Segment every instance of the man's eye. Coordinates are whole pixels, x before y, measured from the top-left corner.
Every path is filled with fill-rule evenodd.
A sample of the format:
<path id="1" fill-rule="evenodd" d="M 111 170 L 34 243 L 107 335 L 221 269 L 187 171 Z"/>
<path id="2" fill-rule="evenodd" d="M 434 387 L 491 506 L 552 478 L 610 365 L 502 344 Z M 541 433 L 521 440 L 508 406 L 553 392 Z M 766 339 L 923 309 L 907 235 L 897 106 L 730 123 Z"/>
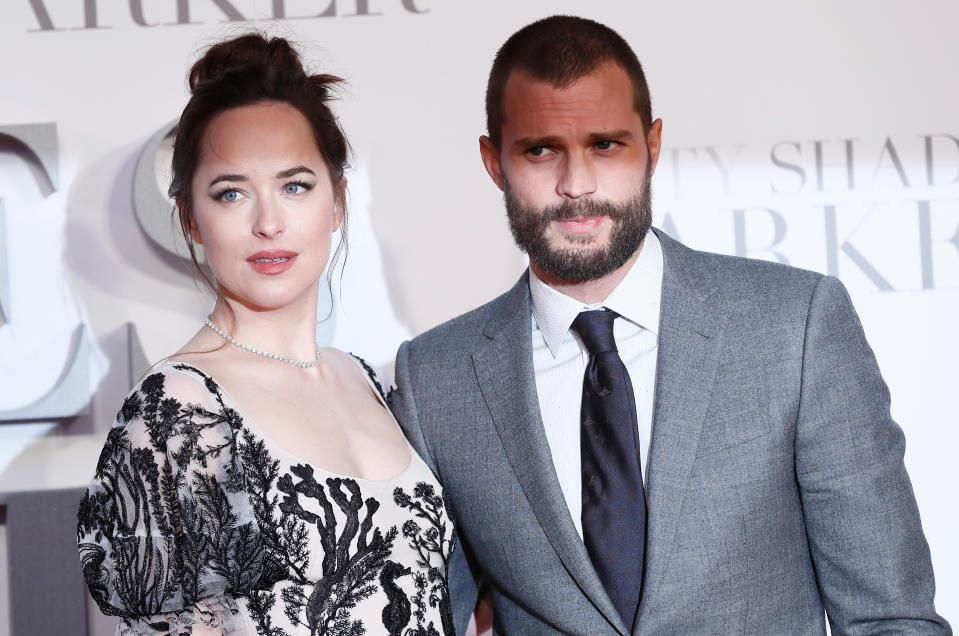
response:
<path id="1" fill-rule="evenodd" d="M 531 148 L 526 152 L 531 156 L 536 157 L 540 157 L 546 155 L 548 151 L 547 147 L 540 146 L 535 147 Z"/>
<path id="2" fill-rule="evenodd" d="M 600 141 L 596 143 L 596 148 L 600 150 L 609 150 L 613 148 L 617 143 L 613 141 L 603 140 L 605 141 Z"/>

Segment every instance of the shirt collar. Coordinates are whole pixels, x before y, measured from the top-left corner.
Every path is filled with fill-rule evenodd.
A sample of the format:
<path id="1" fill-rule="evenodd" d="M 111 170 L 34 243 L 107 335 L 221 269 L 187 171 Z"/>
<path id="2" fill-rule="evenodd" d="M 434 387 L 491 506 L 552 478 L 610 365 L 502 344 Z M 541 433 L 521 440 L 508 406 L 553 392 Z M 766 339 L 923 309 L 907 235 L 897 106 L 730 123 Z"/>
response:
<path id="1" fill-rule="evenodd" d="M 605 307 L 616 312 L 629 321 L 658 335 L 663 269 L 663 257 L 660 242 L 654 232 L 648 231 L 639 255 L 624 278 L 605 300 L 593 305 L 587 305 L 551 287 L 540 279 L 531 268 L 529 274 L 529 284 L 535 323 L 541 332 L 553 358 L 558 357 L 560 349 L 573 321 L 581 311 Z"/>

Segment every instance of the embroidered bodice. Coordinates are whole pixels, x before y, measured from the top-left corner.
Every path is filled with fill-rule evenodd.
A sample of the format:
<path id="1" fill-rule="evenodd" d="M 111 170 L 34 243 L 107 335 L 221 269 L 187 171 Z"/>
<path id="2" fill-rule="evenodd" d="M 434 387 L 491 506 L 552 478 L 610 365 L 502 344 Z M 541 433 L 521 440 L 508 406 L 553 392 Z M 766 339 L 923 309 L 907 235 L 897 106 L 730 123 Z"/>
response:
<path id="1" fill-rule="evenodd" d="M 200 624 L 228 633 L 279 636 L 298 634 L 384 634 L 410 636 L 453 635 L 446 570 L 455 539 L 442 488 L 410 445 L 410 463 L 402 473 L 388 480 L 369 480 L 337 475 L 306 463 L 275 444 L 206 373 L 183 363 L 165 362 L 140 382 L 126 398 L 98 461 L 94 478 L 79 508 L 78 539 L 82 568 L 91 593 L 104 613 L 121 617 L 119 634 L 187 634 Z M 362 363 L 382 399 L 382 391 L 371 370 Z"/>

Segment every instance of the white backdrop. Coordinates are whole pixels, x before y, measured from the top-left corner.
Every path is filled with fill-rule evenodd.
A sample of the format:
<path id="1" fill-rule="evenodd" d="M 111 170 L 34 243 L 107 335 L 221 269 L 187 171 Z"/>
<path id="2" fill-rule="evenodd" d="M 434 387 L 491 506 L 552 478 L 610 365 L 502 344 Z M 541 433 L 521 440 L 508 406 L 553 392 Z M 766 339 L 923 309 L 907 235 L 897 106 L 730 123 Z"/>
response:
<path id="1" fill-rule="evenodd" d="M 187 98 L 185 72 L 201 47 L 239 29 L 258 27 L 299 40 L 316 69 L 343 75 L 351 82 L 337 108 L 356 152 L 350 179 L 351 247 L 335 318 L 319 327 L 323 338 L 389 369 L 400 341 L 490 299 L 512 284 L 525 264 L 508 235 L 500 197 L 480 164 L 477 137 L 484 132 L 483 95 L 491 57 L 510 32 L 535 19 L 558 11 L 585 15 L 614 27 L 634 46 L 648 74 L 655 115 L 664 119 L 664 151 L 654 181 L 655 223 L 695 248 L 780 260 L 839 276 L 848 286 L 893 395 L 892 412 L 907 434 L 907 459 L 936 569 L 939 612 L 959 623 L 959 549 L 955 541 L 958 436 L 955 400 L 959 366 L 959 86 L 955 81 L 959 4 L 942 0 L 910 6 L 895 2 L 638 2 L 377 0 L 9 0 L 0 7 L 0 421 L 0 492 L 79 486 L 89 480 L 104 434 L 129 384 L 131 348 L 136 371 L 138 345 L 128 341 L 126 324 L 134 324 L 145 358 L 152 362 L 174 351 L 198 328 L 211 302 L 196 289 L 186 267 L 145 236 L 133 212 L 135 162 L 150 138 L 177 117 Z M 37 135 L 32 143 L 52 182 L 7 141 L 26 129 Z M 5 588 L 0 585 L 0 616 L 5 616 Z"/>

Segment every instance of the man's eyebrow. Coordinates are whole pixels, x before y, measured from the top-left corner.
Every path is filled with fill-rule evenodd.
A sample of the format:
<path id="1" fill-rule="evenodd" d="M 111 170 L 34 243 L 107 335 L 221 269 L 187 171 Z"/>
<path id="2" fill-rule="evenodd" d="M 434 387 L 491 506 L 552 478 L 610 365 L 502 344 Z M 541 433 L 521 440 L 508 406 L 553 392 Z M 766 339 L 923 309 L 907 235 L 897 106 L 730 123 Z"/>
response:
<path id="1" fill-rule="evenodd" d="M 301 173 L 307 173 L 311 175 L 315 176 L 315 172 L 307 167 L 301 165 L 284 170 L 280 172 L 276 173 L 275 178 L 279 179 L 291 177 Z"/>
<path id="2" fill-rule="evenodd" d="M 547 136 L 535 137 L 533 136 L 520 138 L 514 141 L 513 146 L 516 148 L 521 148 L 525 149 L 554 145 L 559 139 L 559 137 L 554 135 Z"/>
<path id="3" fill-rule="evenodd" d="M 590 145 L 603 141 L 628 141 L 634 139 L 634 134 L 627 129 L 619 129 L 610 131 L 591 133 L 586 137 L 587 144 Z M 523 149 L 541 147 L 546 147 L 554 145 L 560 141 L 560 136 L 548 135 L 539 137 L 535 136 L 524 137 L 517 139 L 513 144 L 514 148 Z"/>
<path id="4" fill-rule="evenodd" d="M 621 141 L 630 140 L 635 137 L 631 131 L 624 129 L 598 133 L 591 133 L 587 138 L 589 144 L 591 145 L 603 141 Z"/>

